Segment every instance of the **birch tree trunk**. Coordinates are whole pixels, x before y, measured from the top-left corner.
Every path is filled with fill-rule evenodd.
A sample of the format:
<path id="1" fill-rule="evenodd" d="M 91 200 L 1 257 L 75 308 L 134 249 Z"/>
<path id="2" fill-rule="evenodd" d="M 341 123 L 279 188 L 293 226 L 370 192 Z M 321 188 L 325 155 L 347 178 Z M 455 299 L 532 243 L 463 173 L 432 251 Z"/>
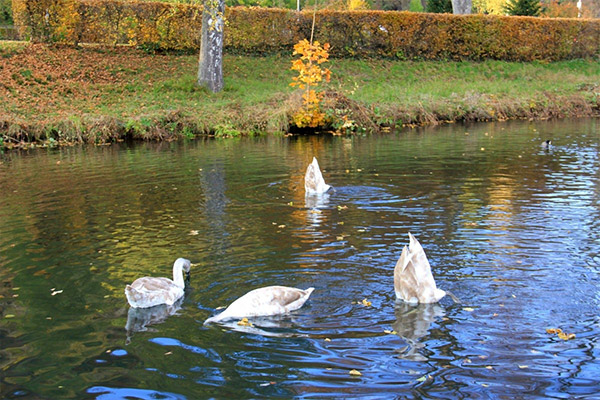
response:
<path id="1" fill-rule="evenodd" d="M 452 0 L 453 15 L 454 14 L 471 14 L 472 2 L 472 0 Z"/>
<path id="2" fill-rule="evenodd" d="M 224 85 L 222 64 L 223 62 L 223 38 L 224 16 L 225 5 L 224 0 L 205 0 L 202 23 L 200 56 L 199 57 L 198 85 L 205 87 L 214 93 L 221 91 Z"/>

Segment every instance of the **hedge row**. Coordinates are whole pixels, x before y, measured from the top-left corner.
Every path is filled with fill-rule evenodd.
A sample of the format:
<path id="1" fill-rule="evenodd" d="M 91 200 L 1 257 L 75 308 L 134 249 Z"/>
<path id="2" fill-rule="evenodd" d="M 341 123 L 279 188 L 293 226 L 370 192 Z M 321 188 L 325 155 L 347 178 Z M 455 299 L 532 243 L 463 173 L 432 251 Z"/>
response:
<path id="1" fill-rule="evenodd" d="M 340 57 L 389 57 L 403 59 L 431 59 L 472 60 L 495 59 L 514 61 L 553 60 L 596 57 L 600 56 L 600 19 L 554 19 L 476 15 L 457 16 L 453 15 L 388 11 L 322 11 L 317 13 L 315 39 L 332 44 L 331 54 Z M 176 50 L 194 50 L 199 49 L 202 7 L 181 4 L 108 0 L 13 0 L 14 19 L 22 34 L 38 41 L 75 43 L 133 44 L 155 49 Z M 312 13 L 278 9 L 233 7 L 226 10 L 225 51 L 239 53 L 259 53 L 290 52 L 294 43 L 310 36 Z"/>

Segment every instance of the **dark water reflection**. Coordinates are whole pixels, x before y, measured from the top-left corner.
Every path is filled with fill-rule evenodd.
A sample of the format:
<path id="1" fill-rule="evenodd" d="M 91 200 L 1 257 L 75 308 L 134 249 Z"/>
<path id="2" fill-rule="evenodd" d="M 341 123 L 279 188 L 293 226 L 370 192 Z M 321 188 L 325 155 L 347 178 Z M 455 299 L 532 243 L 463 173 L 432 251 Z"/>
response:
<path id="1" fill-rule="evenodd" d="M 0 398 L 161 398 L 165 399 L 293 397 L 478 398 L 578 398 L 599 396 L 600 235 L 599 120 L 539 123 L 522 122 L 449 127 L 377 137 L 323 137 L 273 138 L 44 150 L 3 155 L 0 167 Z M 289 316 L 256 319 L 253 329 L 201 325 L 207 317 L 250 289 L 275 284 L 317 288 L 306 306 Z M 411 230 L 427 251 L 439 287 L 456 295 L 462 303 L 445 298 L 438 304 L 414 306 L 395 303 L 392 271 Z M 142 313 L 129 311 L 123 292 L 125 284 L 142 275 L 169 276 L 176 257 L 187 257 L 194 262 L 191 285 L 181 305 Z M 314 155 L 318 158 L 326 179 L 335 189 L 327 196 L 304 203 L 303 172 Z M 577 335 L 566 342 L 545 332 L 552 326 Z M 548 151 L 539 146 L 548 137 L 556 145 Z M 372 302 L 370 308 L 358 303 L 365 298 Z M 348 374 L 352 368 L 362 372 L 358 377 Z"/>

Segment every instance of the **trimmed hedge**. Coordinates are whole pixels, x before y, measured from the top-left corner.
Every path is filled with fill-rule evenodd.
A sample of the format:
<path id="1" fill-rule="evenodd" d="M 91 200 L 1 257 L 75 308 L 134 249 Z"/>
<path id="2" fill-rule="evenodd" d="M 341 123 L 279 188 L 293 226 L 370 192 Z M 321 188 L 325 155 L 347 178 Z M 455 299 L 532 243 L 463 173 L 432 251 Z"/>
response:
<path id="1" fill-rule="evenodd" d="M 315 40 L 331 43 L 330 54 L 339 57 L 386 57 L 402 59 L 473 60 L 494 59 L 512 61 L 554 60 L 600 57 L 600 19 L 551 19 L 527 17 L 509 17 L 486 15 L 461 15 L 382 11 L 319 11 L 317 15 Z M 22 35 L 37 41 L 73 43 L 131 44 L 157 50 L 198 50 L 200 43 L 202 6 L 166 3 L 107 0 L 13 0 L 14 19 Z M 259 53 L 291 52 L 294 44 L 310 35 L 312 13 L 280 9 L 232 7 L 226 10 L 225 50 L 234 53 Z"/>

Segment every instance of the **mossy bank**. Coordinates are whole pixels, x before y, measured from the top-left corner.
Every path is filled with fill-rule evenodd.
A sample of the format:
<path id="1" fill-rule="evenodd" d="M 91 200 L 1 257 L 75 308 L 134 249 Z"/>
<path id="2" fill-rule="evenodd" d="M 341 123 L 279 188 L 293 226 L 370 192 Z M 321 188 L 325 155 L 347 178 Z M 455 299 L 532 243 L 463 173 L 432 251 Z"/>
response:
<path id="1" fill-rule="evenodd" d="M 4 147 L 25 146 L 31 143 L 91 142 L 99 144 L 128 139 L 169 140 L 200 135 L 230 136 L 264 134 L 284 134 L 295 131 L 289 120 L 302 104 L 300 92 L 289 86 L 293 73 L 290 69 L 292 56 L 255 57 L 227 55 L 224 61 L 225 90 L 214 95 L 196 86 L 197 54 L 148 54 L 130 47 L 57 47 L 19 42 L 0 42 L 0 135 Z M 331 82 L 321 88 L 325 93 L 323 109 L 328 118 L 324 131 L 346 133 L 395 129 L 405 126 L 462 121 L 489 121 L 521 118 L 542 119 L 600 115 L 600 60 L 575 60 L 550 63 L 483 62 L 397 61 L 378 59 L 331 59 L 328 66 L 332 73 Z"/>

